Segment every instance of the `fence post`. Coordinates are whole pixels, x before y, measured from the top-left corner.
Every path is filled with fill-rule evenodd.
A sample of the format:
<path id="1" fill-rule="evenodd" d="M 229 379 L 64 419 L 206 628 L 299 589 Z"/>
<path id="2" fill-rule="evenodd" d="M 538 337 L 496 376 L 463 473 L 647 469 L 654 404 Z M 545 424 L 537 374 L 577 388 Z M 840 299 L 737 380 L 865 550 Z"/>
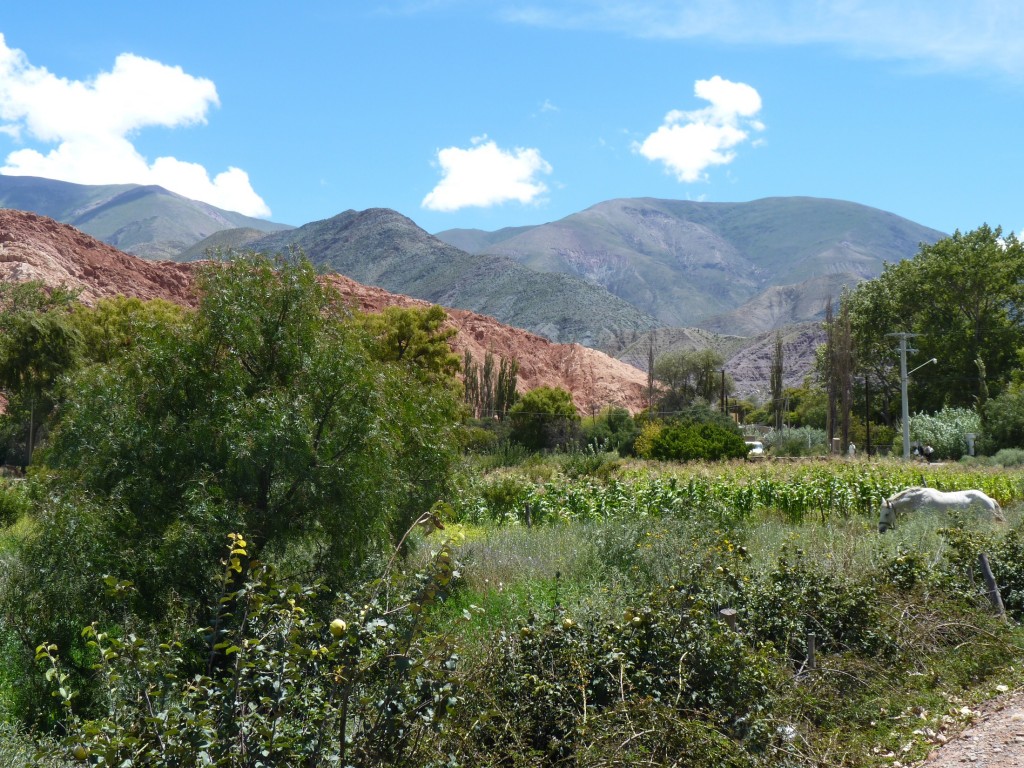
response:
<path id="1" fill-rule="evenodd" d="M 730 608 L 724 608 L 719 611 L 720 618 L 726 623 L 730 630 L 735 631 L 737 627 L 737 610 Z"/>
<path id="2" fill-rule="evenodd" d="M 988 597 L 996 611 L 997 615 L 1006 620 L 1005 608 L 1003 603 L 998 585 L 996 581 L 985 553 L 980 553 L 978 557 L 980 567 L 988 592 Z"/>

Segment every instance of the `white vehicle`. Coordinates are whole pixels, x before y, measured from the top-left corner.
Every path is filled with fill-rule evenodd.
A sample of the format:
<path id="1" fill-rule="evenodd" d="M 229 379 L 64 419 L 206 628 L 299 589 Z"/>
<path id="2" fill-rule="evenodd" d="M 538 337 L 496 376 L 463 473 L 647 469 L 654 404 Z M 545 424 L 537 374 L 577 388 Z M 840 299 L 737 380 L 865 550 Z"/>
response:
<path id="1" fill-rule="evenodd" d="M 765 449 L 762 442 L 757 440 L 744 440 L 748 448 L 747 459 L 762 459 L 766 457 Z"/>

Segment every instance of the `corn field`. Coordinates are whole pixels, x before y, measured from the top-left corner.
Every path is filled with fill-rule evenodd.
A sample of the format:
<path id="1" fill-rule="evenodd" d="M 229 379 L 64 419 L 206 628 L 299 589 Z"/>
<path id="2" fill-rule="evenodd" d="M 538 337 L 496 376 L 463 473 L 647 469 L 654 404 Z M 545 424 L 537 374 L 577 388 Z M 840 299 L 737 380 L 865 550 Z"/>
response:
<path id="1" fill-rule="evenodd" d="M 909 486 L 926 485 L 942 490 L 980 489 L 1005 506 L 1024 497 L 1024 472 L 991 471 L 954 465 L 926 467 L 898 462 L 844 462 L 797 463 L 664 465 L 627 469 L 604 481 L 591 478 L 569 479 L 559 475 L 535 484 L 521 478 L 502 497 L 502 504 L 489 502 L 488 483 L 510 486 L 509 473 L 483 479 L 476 495 L 471 493 L 455 507 L 465 522 L 495 522 L 511 524 L 537 524 L 608 519 L 701 515 L 727 522 L 738 522 L 756 513 L 775 513 L 790 522 L 875 515 L 881 499 Z"/>

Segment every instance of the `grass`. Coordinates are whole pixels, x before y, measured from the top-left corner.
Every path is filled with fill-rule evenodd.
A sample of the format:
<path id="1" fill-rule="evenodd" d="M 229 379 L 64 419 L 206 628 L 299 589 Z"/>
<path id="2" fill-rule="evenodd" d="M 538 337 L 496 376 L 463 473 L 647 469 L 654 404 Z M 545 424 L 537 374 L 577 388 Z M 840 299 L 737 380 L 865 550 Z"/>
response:
<path id="1" fill-rule="evenodd" d="M 454 615 L 472 605 L 473 617 L 460 628 L 467 660 L 487 660 L 495 633 L 513 632 L 535 615 L 567 615 L 587 627 L 621 619 L 624 611 L 639 604 L 650 589 L 703 579 L 717 595 L 737 594 L 717 569 L 733 570 L 742 579 L 770 581 L 778 569 L 780 552 L 803 552 L 803 562 L 834 578 L 839 590 L 862 584 L 873 594 L 883 641 L 875 654 L 849 649 L 820 654 L 818 671 L 798 679 L 780 656 L 784 683 L 773 691 L 773 718 L 779 728 L 792 728 L 792 738 L 780 742 L 768 764 L 855 766 L 892 765 L 922 759 L 938 741 L 965 725 L 970 707 L 998 692 L 997 685 L 1024 685 L 1024 631 L 995 619 L 977 589 L 970 595 L 961 574 L 949 572 L 949 544 L 940 530 L 954 524 L 983 536 L 1000 536 L 1024 524 L 1024 505 L 1017 501 L 1006 506 L 1007 523 L 924 514 L 905 517 L 893 531 L 879 536 L 874 513 L 791 518 L 767 508 L 730 521 L 702 519 L 699 509 L 659 518 L 622 516 L 532 526 L 484 523 L 468 528 L 457 553 L 464 564 L 465 586 L 443 610 Z M 661 466 L 653 472 L 684 480 L 694 475 L 726 486 L 767 475 L 781 482 L 808 482 L 811 476 L 883 475 L 890 469 L 901 476 L 909 470 L 900 463 L 845 462 L 841 465 L 735 465 Z M 955 486 L 982 476 L 995 486 L 1019 495 L 1020 474 L 950 466 L 928 475 Z M 549 485 L 572 481 L 533 465 L 522 473 Z M 651 466 L 629 463 L 618 471 L 619 480 L 652 472 Z"/>

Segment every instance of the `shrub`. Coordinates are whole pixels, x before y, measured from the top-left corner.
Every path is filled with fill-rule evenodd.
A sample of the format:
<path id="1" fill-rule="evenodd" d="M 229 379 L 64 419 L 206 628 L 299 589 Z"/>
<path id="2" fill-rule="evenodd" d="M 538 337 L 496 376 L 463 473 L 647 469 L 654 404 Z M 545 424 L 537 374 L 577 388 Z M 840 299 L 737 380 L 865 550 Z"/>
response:
<path id="1" fill-rule="evenodd" d="M 747 453 L 747 448 L 741 435 L 734 429 L 728 429 L 713 423 L 701 424 L 670 424 L 663 428 L 651 442 L 650 457 L 655 459 L 688 461 L 695 460 L 715 460 L 735 458 L 743 458 Z"/>
<path id="2" fill-rule="evenodd" d="M 824 430 L 813 427 L 807 426 L 780 430 L 774 430 L 763 437 L 762 442 L 772 455 L 781 456 L 803 456 L 824 453 L 827 448 L 827 436 Z"/>
<path id="3" fill-rule="evenodd" d="M 933 415 L 919 414 L 912 417 L 910 423 L 911 439 L 925 445 L 931 445 L 935 451 L 935 459 L 958 459 L 968 452 L 967 434 L 981 432 L 981 419 L 975 411 L 964 408 L 953 408 L 947 407 Z"/>
<path id="4" fill-rule="evenodd" d="M 27 512 L 31 506 L 27 485 L 24 481 L 17 481 L 13 482 L 0 479 L 0 526 L 7 526 L 13 524 Z"/>
<path id="5" fill-rule="evenodd" d="M 362 594 L 340 595 L 333 604 L 334 621 L 319 618 L 315 607 L 323 600 L 314 589 L 279 583 L 270 567 L 254 566 L 241 590 L 227 591 L 241 558 L 248 558 L 245 540 L 233 535 L 212 624 L 201 630 L 209 652 L 202 673 L 195 674 L 181 637 L 148 638 L 132 633 L 107 632 L 95 622 L 83 630 L 108 707 L 91 718 L 76 711 L 74 691 L 52 644 L 42 643 L 35 654 L 58 698 L 67 706 L 65 750 L 78 746 L 102 765 L 139 765 L 168 768 L 185 765 L 238 766 L 261 765 L 398 765 L 427 763 L 433 739 L 425 737 L 441 730 L 456 700 L 453 677 L 457 657 L 443 640 L 424 641 L 422 611 L 452 591 L 459 571 L 450 551 L 444 546 L 422 573 L 404 584 L 390 578 L 375 582 Z M 122 581 L 115 588 L 128 593 L 132 586 Z"/>
<path id="6" fill-rule="evenodd" d="M 562 389 L 549 387 L 539 387 L 525 394 L 508 410 L 508 419 L 511 425 L 510 439 L 526 447 L 537 451 L 566 445 L 575 439 L 580 419 L 570 393 Z"/>
<path id="7" fill-rule="evenodd" d="M 1024 387 L 1012 386 L 994 398 L 987 401 L 982 409 L 982 435 L 979 441 L 979 450 L 991 454 L 1003 448 L 1011 448 L 1024 446 Z"/>
<path id="8" fill-rule="evenodd" d="M 815 632 L 819 649 L 826 652 L 858 651 L 865 654 L 873 654 L 882 648 L 882 639 L 879 635 L 880 618 L 873 585 L 832 573 L 807 559 L 802 551 L 785 548 L 772 571 L 750 582 L 742 597 L 743 609 L 752 632 L 759 639 L 770 642 L 781 652 L 798 662 L 803 660 L 806 652 L 806 637 L 809 632 Z"/>
<path id="9" fill-rule="evenodd" d="M 618 451 L 621 456 L 633 454 L 634 443 L 640 431 L 627 409 L 610 406 L 603 410 L 593 419 L 584 419 L 581 425 L 582 439 L 588 445 L 600 451 Z"/>
<path id="10" fill-rule="evenodd" d="M 535 615 L 516 632 L 499 633 L 466 694 L 466 712 L 489 711 L 488 718 L 473 717 L 460 730 L 471 757 L 486 754 L 488 764 L 514 765 L 527 755 L 526 764 L 552 764 L 572 759 L 576 754 L 616 749 L 594 726 L 594 718 L 626 727 L 619 719 L 636 708 L 657 720 L 675 723 L 666 735 L 678 743 L 692 743 L 697 752 L 692 756 L 673 755 L 674 759 L 694 759 L 681 765 L 745 765 L 736 740 L 749 739 L 745 746 L 757 748 L 761 719 L 769 714 L 775 667 L 763 651 L 751 648 L 712 616 L 707 603 L 677 590 L 659 590 L 646 594 L 618 620 L 585 624 L 556 609 L 548 618 Z M 692 723 L 687 728 L 678 723 L 685 719 Z"/>

